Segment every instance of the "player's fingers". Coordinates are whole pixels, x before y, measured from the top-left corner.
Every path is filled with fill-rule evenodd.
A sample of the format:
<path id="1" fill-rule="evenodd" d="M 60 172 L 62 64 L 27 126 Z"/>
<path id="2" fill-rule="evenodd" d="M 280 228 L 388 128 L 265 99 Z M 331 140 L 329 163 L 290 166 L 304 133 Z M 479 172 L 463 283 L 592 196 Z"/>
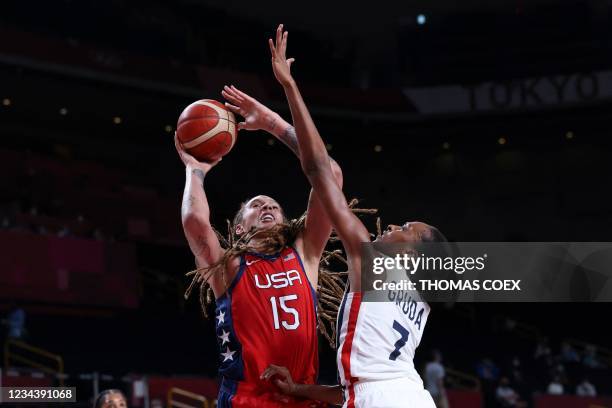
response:
<path id="1" fill-rule="evenodd" d="M 178 139 L 177 133 L 175 131 L 174 137 L 174 141 L 175 147 L 179 153 L 181 153 L 183 149 Z"/>
<path id="2" fill-rule="evenodd" d="M 269 368 L 276 370 L 279 370 L 283 368 L 284 368 L 284 367 L 273 364 L 271 364 L 270 363 Z"/>
<path id="3" fill-rule="evenodd" d="M 289 58 L 287 61 L 287 63 L 289 67 L 289 69 L 294 62 L 295 62 L 295 58 Z"/>
<path id="4" fill-rule="evenodd" d="M 280 367 L 272 365 L 270 365 L 267 369 L 267 379 L 269 379 L 274 376 L 283 376 L 282 372 L 280 371 Z"/>
<path id="5" fill-rule="evenodd" d="M 253 98 L 242 91 L 234 86 L 235 85 L 231 85 L 231 89 L 235 92 L 234 93 L 238 95 L 238 97 L 242 99 L 243 100 L 251 100 L 255 99 Z"/>
<path id="6" fill-rule="evenodd" d="M 278 52 L 280 45 L 282 41 L 282 36 L 283 24 L 279 24 L 278 28 L 277 26 L 276 36 L 276 40 L 275 45 Z"/>
<path id="7" fill-rule="evenodd" d="M 236 100 L 236 97 L 228 86 L 224 86 L 224 88 L 221 92 L 221 93 L 224 97 L 225 98 L 229 100 Z"/>
<path id="8" fill-rule="evenodd" d="M 288 35 L 288 31 L 287 31 L 283 33 L 281 43 L 280 50 L 281 50 L 280 52 L 283 57 L 286 55 L 287 41 Z"/>
<path id="9" fill-rule="evenodd" d="M 239 104 L 241 104 L 243 102 L 243 98 L 234 90 L 226 85 L 223 90 L 222 93 L 224 92 L 232 98 L 234 99 L 234 103 Z"/>
<path id="10" fill-rule="evenodd" d="M 273 59 L 275 59 L 276 55 L 276 54 L 273 41 L 270 37 L 269 41 L 269 45 L 271 53 L 272 60 Z"/>
<path id="11" fill-rule="evenodd" d="M 240 114 L 240 108 L 236 106 L 226 102 L 225 105 L 228 109 L 234 113 L 239 114 Z"/>
<path id="12" fill-rule="evenodd" d="M 225 99 L 233 104 L 237 105 L 241 105 L 241 101 L 240 101 L 236 98 L 227 92 L 225 91 L 220 92 Z"/>
<path id="13" fill-rule="evenodd" d="M 261 378 L 266 380 L 270 378 L 274 373 L 273 369 L 270 368 L 272 367 L 267 367 L 264 371 L 261 376 Z"/>
<path id="14" fill-rule="evenodd" d="M 239 131 L 243 129 L 248 130 L 246 122 L 239 122 L 237 125 L 238 132 Z"/>

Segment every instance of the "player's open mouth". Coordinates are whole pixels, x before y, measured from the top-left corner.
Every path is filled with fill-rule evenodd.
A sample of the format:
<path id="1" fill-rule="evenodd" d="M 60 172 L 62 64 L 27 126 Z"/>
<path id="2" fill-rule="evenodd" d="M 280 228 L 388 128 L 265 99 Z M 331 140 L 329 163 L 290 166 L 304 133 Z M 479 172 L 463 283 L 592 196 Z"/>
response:
<path id="1" fill-rule="evenodd" d="M 275 219 L 273 215 L 269 214 L 265 214 L 260 217 L 260 222 L 273 222 Z"/>

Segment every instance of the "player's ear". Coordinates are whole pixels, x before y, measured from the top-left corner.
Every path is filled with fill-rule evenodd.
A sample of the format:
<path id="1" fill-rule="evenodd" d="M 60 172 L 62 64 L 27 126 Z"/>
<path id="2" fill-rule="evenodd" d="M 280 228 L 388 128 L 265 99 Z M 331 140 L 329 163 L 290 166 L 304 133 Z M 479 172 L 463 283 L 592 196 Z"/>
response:
<path id="1" fill-rule="evenodd" d="M 243 225 L 239 223 L 235 227 L 235 234 L 240 236 L 240 235 L 244 234 L 245 230 Z"/>

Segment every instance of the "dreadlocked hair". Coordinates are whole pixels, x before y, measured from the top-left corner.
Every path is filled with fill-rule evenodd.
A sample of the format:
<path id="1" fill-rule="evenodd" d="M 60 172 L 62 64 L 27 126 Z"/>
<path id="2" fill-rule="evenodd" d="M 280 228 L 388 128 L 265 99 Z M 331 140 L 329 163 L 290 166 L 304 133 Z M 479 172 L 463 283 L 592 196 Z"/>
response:
<path id="1" fill-rule="evenodd" d="M 216 234 L 222 247 L 225 251 L 220 260 L 213 264 L 205 267 L 199 267 L 185 275 L 193 277 L 183 296 L 187 299 L 199 284 L 199 298 L 203 315 L 208 318 L 208 308 L 214 301 L 214 296 L 209 281 L 213 275 L 220 274 L 226 290 L 228 289 L 228 284 L 225 278 L 225 272 L 228 262 L 235 257 L 239 257 L 249 252 L 257 252 L 267 254 L 274 254 L 279 252 L 287 246 L 292 246 L 305 225 L 306 212 L 299 217 L 266 229 L 253 229 L 240 237 L 234 233 L 233 224 L 227 219 L 227 235 L 225 236 L 215 229 Z M 323 252 L 319 265 L 319 269 L 317 289 L 317 317 L 318 329 L 329 343 L 331 347 L 335 349 L 336 327 L 336 321 L 339 307 L 345 291 L 347 275 L 346 268 L 348 264 L 340 249 L 327 249 Z M 349 206 L 355 214 L 375 214 L 377 209 L 368 209 L 354 208 L 358 203 L 358 199 L 354 199 L 349 202 Z M 332 271 L 331 266 L 339 263 L 344 266 L 344 271 Z M 340 241 L 334 233 L 328 241 L 328 245 Z M 252 246 L 251 241 L 256 237 L 258 242 L 257 246 Z"/>

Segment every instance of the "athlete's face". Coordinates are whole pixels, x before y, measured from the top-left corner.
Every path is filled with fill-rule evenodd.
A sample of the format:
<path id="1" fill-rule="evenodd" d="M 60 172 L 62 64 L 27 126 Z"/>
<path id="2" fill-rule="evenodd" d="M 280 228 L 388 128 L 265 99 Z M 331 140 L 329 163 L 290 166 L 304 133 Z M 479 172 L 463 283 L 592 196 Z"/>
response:
<path id="1" fill-rule="evenodd" d="M 284 218 L 283 212 L 279 204 L 273 198 L 263 195 L 259 195 L 249 200 L 245 205 L 242 215 L 242 220 L 236 227 L 236 233 L 240 235 L 251 230 L 254 227 L 258 229 L 266 229 L 283 222 Z"/>
<path id="2" fill-rule="evenodd" d="M 430 225 L 421 222 L 415 221 L 413 222 L 407 222 L 401 226 L 390 224 L 380 237 L 377 237 L 376 242 L 391 243 L 410 243 L 421 242 L 425 238 L 430 239 L 432 234 Z"/>

